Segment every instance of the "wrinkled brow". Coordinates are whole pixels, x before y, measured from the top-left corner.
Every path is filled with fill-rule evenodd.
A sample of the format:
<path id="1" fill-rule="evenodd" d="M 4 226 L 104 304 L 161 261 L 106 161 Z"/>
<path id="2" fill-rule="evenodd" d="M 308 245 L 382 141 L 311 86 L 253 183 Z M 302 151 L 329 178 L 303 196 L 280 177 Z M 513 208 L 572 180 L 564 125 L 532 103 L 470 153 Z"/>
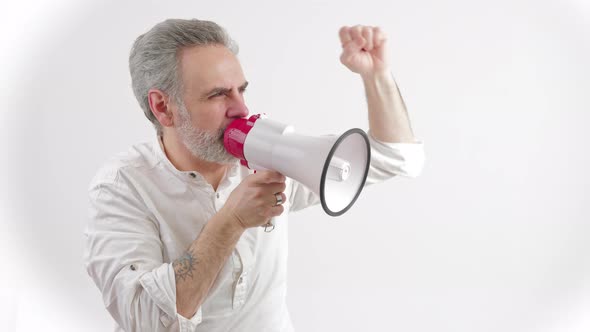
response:
<path id="1" fill-rule="evenodd" d="M 220 87 L 216 87 L 203 94 L 202 98 L 207 98 L 210 96 L 221 93 L 223 94 L 227 94 L 231 92 L 231 88 Z M 240 92 L 241 91 L 245 90 L 249 83 L 250 82 L 246 81 L 238 88 Z"/>

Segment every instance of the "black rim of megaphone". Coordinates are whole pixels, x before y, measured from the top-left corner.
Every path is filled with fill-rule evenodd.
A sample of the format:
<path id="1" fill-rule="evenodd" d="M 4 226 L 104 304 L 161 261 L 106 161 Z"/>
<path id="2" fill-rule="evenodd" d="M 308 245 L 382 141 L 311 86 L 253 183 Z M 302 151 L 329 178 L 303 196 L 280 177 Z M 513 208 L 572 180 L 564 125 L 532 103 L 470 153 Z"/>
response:
<path id="1" fill-rule="evenodd" d="M 354 128 L 347 131 L 340 136 L 332 147 L 326 159 L 323 169 L 321 177 L 320 195 L 322 207 L 327 214 L 331 216 L 340 216 L 350 209 L 357 199 L 364 188 L 370 164 L 371 152 L 368 136 L 362 129 Z M 365 170 L 361 184 L 355 196 L 349 204 L 344 209 L 335 212 L 329 209 L 325 201 L 325 182 L 330 162 L 335 152 L 344 139 L 345 138 L 355 133 L 360 134 L 364 139 L 367 146 L 367 158 Z"/>

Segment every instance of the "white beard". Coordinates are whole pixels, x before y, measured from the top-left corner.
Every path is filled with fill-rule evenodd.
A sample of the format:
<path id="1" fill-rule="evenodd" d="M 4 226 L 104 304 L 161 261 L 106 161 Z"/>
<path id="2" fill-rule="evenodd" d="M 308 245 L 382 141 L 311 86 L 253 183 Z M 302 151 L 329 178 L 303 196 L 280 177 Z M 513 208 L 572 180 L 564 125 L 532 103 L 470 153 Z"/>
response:
<path id="1" fill-rule="evenodd" d="M 236 158 L 225 150 L 223 139 L 225 128 L 220 129 L 212 133 L 207 131 L 201 130 L 193 126 L 190 120 L 189 113 L 184 105 L 180 105 L 179 108 L 180 124 L 176 126 L 176 128 L 182 142 L 192 155 L 200 159 L 210 162 L 225 164 L 231 164 L 235 162 Z"/>

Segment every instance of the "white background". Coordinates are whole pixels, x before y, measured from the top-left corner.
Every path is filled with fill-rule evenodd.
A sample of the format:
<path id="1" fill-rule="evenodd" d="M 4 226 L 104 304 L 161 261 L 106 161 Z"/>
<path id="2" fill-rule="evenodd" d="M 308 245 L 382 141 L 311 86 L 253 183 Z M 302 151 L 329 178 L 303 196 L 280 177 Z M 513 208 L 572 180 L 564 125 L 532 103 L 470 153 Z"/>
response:
<path id="1" fill-rule="evenodd" d="M 338 28 L 342 25 L 365 24 L 379 25 L 389 34 L 393 71 L 409 109 L 414 131 L 425 143 L 427 159 L 422 176 L 412 180 L 399 178 L 366 189 L 350 212 L 335 220 L 316 207 L 291 216 L 289 291 L 288 300 L 297 331 L 470 331 L 541 331 L 580 332 L 590 330 L 590 131 L 590 5 L 584 0 L 554 1 L 434 1 L 300 1 L 285 3 L 277 1 L 185 1 L 36 1 L 0 4 L 0 222 L 0 330 L 6 331 L 111 331 L 112 322 L 82 264 L 83 231 L 86 220 L 86 188 L 95 171 L 107 157 L 135 143 L 152 139 L 153 131 L 133 97 L 127 65 L 128 53 L 134 38 L 167 17 L 211 19 L 226 27 L 241 46 L 240 58 L 250 84 L 247 100 L 250 110 L 293 125 L 302 133 L 337 133 L 352 127 L 367 128 L 366 110 L 361 81 L 339 63 Z"/>

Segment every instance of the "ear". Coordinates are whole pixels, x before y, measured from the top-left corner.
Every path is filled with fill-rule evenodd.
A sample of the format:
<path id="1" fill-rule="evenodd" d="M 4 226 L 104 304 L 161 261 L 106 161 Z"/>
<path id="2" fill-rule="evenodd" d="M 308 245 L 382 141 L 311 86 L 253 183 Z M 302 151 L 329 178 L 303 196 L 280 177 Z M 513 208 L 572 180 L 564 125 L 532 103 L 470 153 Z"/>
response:
<path id="1" fill-rule="evenodd" d="M 156 89 L 150 89 L 148 92 L 148 99 L 150 107 L 152 113 L 160 123 L 164 127 L 170 127 L 174 125 L 173 117 L 173 113 L 171 107 L 169 98 L 163 91 Z"/>

